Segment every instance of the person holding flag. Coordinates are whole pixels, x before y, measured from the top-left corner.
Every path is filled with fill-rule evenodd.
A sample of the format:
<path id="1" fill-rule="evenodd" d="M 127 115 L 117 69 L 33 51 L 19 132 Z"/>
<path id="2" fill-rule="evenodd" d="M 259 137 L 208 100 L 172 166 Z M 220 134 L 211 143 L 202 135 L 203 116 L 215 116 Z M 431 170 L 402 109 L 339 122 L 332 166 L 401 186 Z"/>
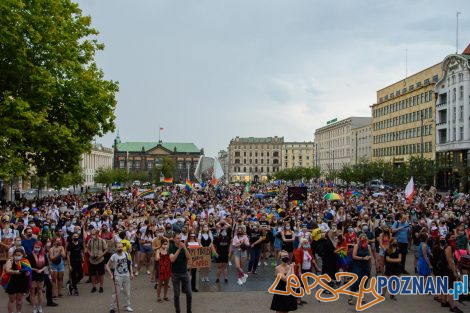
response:
<path id="1" fill-rule="evenodd" d="M 2 276 L 2 285 L 9 297 L 7 309 L 7 313 L 21 312 L 24 294 L 28 293 L 30 283 L 30 279 L 32 270 L 29 261 L 25 257 L 24 249 L 16 248 L 11 258 L 6 262 L 4 274 Z"/>

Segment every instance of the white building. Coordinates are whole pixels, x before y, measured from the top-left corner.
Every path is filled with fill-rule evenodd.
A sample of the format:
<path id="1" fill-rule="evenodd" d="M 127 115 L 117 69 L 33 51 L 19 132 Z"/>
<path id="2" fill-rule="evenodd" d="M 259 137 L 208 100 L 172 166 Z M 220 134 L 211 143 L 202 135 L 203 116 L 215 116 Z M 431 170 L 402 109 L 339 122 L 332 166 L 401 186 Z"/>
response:
<path id="1" fill-rule="evenodd" d="M 444 190 L 456 189 L 467 192 L 470 186 L 469 180 L 470 176 L 467 169 L 470 167 L 470 44 L 462 54 L 453 54 L 446 57 L 442 64 L 443 75 L 441 80 L 435 85 L 436 99 L 436 159 L 441 170 L 437 177 L 437 187 Z"/>
<path id="2" fill-rule="evenodd" d="M 316 130 L 314 134 L 314 140 L 317 150 L 315 156 L 318 159 L 314 162 L 319 166 L 322 173 L 328 173 L 339 170 L 344 166 L 349 166 L 354 164 L 355 160 L 355 134 L 358 132 L 358 144 L 361 137 L 368 137 L 361 142 L 361 147 L 358 145 L 358 153 L 362 147 L 363 154 L 370 155 L 370 148 L 364 149 L 367 142 L 370 146 L 370 131 L 371 117 L 350 117 L 339 121 L 336 119 L 327 122 L 327 125 Z M 354 134 L 354 142 L 352 139 L 354 129 L 358 129 Z M 362 131 L 363 136 L 360 136 L 360 131 Z M 359 152 L 357 157 L 360 159 Z"/>
<path id="3" fill-rule="evenodd" d="M 113 149 L 104 147 L 100 144 L 94 144 L 90 153 L 82 154 L 82 159 L 80 164 L 84 178 L 84 186 L 94 186 L 95 184 L 94 178 L 97 170 L 100 168 L 113 168 Z"/>
<path id="4" fill-rule="evenodd" d="M 370 123 L 363 126 L 356 127 L 351 129 L 351 165 L 353 165 L 361 162 L 362 160 L 371 161 L 372 157 L 372 126 Z"/>

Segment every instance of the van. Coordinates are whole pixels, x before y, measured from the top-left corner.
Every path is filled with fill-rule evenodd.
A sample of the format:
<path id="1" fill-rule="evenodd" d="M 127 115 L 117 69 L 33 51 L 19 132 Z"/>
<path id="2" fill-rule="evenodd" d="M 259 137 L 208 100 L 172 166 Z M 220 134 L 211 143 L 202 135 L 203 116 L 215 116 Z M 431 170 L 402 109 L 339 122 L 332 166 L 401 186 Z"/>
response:
<path id="1" fill-rule="evenodd" d="M 369 188 L 375 190 L 384 190 L 385 188 L 385 187 L 382 181 L 378 179 L 373 179 L 375 180 L 371 180 L 368 185 Z"/>

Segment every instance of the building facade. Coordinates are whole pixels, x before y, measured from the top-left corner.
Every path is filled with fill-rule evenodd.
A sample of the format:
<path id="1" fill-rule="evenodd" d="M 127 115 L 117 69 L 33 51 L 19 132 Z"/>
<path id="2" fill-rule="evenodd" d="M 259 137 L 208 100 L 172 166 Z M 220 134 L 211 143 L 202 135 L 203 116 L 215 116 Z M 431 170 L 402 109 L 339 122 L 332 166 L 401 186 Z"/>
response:
<path id="1" fill-rule="evenodd" d="M 352 144 L 352 130 L 365 127 L 371 123 L 371 117 L 350 117 L 339 121 L 335 119 L 327 123 L 327 126 L 317 129 L 314 134 L 314 140 L 316 148 L 315 158 L 316 156 L 315 164 L 320 167 L 321 172 L 325 174 L 334 171 L 341 170 L 343 166 L 348 166 L 353 165 L 351 160 L 355 160 L 353 155 Z"/>
<path id="2" fill-rule="evenodd" d="M 100 168 L 108 169 L 113 167 L 113 149 L 105 147 L 100 144 L 93 144 L 90 152 L 82 154 L 81 159 L 80 165 L 84 179 L 83 186 L 94 186 L 95 182 L 94 178 L 95 178 L 96 171 Z"/>
<path id="3" fill-rule="evenodd" d="M 148 173 L 150 180 L 155 170 L 162 166 L 163 158 L 168 157 L 174 159 L 176 166 L 175 177 L 173 177 L 175 182 L 183 182 L 188 176 L 191 181 L 195 181 L 194 172 L 196 168 L 199 158 L 204 154 L 203 149 L 199 149 L 194 143 L 155 142 L 129 142 L 121 143 L 119 138 L 116 138 L 114 148 L 114 167 L 129 171 L 144 172 Z"/>
<path id="4" fill-rule="evenodd" d="M 437 187 L 442 190 L 457 190 L 465 192 L 469 191 L 470 167 L 470 44 L 462 54 L 455 54 L 447 56 L 442 63 L 442 77 L 435 86 L 436 96 L 436 159 L 439 170 L 437 177 Z"/>
<path id="5" fill-rule="evenodd" d="M 314 166 L 314 158 L 315 152 L 314 146 L 315 146 L 314 142 L 284 142 L 281 155 L 282 155 L 281 169 L 289 169 L 297 167 L 305 167 L 309 168 Z"/>
<path id="6" fill-rule="evenodd" d="M 217 158 L 221 166 L 224 173 L 224 175 L 223 180 L 227 180 L 227 177 L 229 177 L 229 159 L 228 152 L 224 150 L 220 150 L 218 153 L 218 157 Z"/>
<path id="7" fill-rule="evenodd" d="M 266 181 L 270 175 L 278 171 L 281 167 L 281 155 L 284 142 L 284 137 L 267 137 L 259 138 L 251 137 L 245 138 L 237 137 L 231 140 L 228 148 L 229 168 L 229 181 L 250 181 L 257 182 Z"/>
<path id="8" fill-rule="evenodd" d="M 435 110 L 434 87 L 442 75 L 441 62 L 382 89 L 377 92 L 377 103 L 372 105 L 372 160 L 383 160 L 398 165 L 408 160 L 410 156 L 422 156 L 429 159 L 435 159 L 435 133 L 434 129 L 435 121 Z"/>
<path id="9" fill-rule="evenodd" d="M 370 122 L 368 124 L 351 129 L 351 165 L 357 164 L 364 160 L 365 161 L 371 161 L 372 157 L 372 128 Z"/>

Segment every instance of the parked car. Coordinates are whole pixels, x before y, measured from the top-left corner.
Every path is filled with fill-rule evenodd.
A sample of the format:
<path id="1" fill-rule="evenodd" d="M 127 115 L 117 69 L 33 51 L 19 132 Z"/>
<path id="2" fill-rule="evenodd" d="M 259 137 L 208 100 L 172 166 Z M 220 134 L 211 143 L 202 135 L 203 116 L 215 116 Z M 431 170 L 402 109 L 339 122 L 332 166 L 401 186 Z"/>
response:
<path id="1" fill-rule="evenodd" d="M 368 184 L 368 186 L 370 189 L 377 190 L 384 190 L 385 188 L 385 187 L 382 180 L 377 179 L 373 179 L 375 180 L 371 180 Z"/>

